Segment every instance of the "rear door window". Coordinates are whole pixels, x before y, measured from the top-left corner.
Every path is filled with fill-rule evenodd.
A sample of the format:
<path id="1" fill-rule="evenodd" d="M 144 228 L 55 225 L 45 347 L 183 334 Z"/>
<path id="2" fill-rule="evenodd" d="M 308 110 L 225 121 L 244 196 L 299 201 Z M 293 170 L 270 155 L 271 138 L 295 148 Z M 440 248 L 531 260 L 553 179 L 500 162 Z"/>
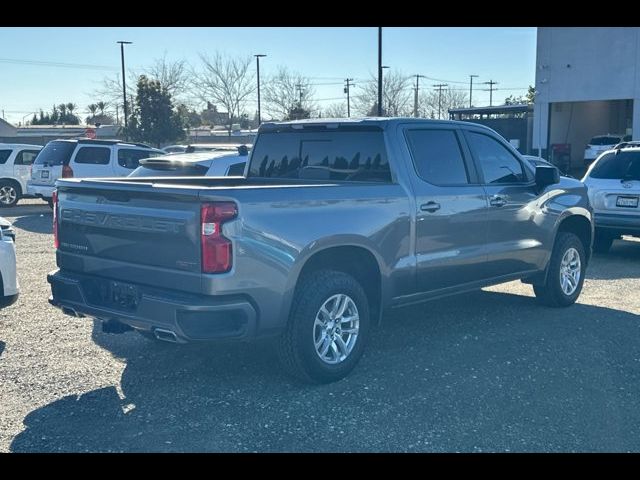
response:
<path id="1" fill-rule="evenodd" d="M 324 128 L 310 131 L 290 132 L 265 132 L 260 135 L 254 148 L 249 171 L 249 177 L 282 178 L 294 179 L 299 178 L 326 180 L 374 182 L 390 183 L 392 179 L 383 138 L 382 130 L 373 128 L 330 130 Z"/>
<path id="2" fill-rule="evenodd" d="M 441 186 L 467 184 L 469 180 L 464 160 L 458 139 L 454 130 L 435 129 L 429 130 L 425 129 L 407 130 L 407 137 L 409 146 L 418 175 L 431 184 Z"/>
<path id="3" fill-rule="evenodd" d="M 137 168 L 141 159 L 149 158 L 149 157 L 157 155 L 155 152 L 142 150 L 138 149 L 118 149 L 118 164 L 124 168 L 133 169 Z"/>
<path id="4" fill-rule="evenodd" d="M 76 155 L 75 159 L 75 163 L 82 164 L 105 165 L 109 164 L 111 151 L 110 148 L 104 147 L 81 147 Z"/>

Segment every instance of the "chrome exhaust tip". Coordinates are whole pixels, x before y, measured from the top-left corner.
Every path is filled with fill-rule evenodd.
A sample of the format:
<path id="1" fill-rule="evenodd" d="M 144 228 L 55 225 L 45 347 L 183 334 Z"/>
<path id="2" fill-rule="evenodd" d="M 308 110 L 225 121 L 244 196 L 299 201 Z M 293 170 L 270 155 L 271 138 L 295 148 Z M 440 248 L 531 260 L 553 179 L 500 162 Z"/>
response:
<path id="1" fill-rule="evenodd" d="M 179 343 L 176 335 L 173 331 L 159 328 L 157 328 L 153 331 L 156 338 L 156 339 L 173 343 Z"/>

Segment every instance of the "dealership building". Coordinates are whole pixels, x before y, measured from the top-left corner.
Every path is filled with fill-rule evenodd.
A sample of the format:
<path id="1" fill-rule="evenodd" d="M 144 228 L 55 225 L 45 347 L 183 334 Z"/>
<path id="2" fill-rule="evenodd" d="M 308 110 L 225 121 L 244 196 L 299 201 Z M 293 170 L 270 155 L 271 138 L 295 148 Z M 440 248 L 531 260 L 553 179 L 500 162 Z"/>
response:
<path id="1" fill-rule="evenodd" d="M 536 76 L 535 85 L 536 93 L 534 109 L 532 143 L 534 153 L 540 151 L 545 158 L 553 158 L 553 151 L 569 150 L 573 167 L 582 165 L 585 146 L 593 136 L 610 134 L 631 135 L 635 141 L 640 137 L 640 28 L 626 27 L 542 27 L 537 30 Z"/>

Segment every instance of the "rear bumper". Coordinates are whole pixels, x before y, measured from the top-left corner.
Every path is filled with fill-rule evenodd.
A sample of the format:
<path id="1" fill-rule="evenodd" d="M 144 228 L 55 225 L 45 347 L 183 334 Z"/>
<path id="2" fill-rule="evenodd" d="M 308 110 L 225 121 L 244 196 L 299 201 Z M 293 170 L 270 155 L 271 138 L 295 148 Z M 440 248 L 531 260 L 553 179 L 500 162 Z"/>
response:
<path id="1" fill-rule="evenodd" d="M 40 185 L 28 183 L 27 186 L 27 194 L 35 197 L 48 199 L 52 198 L 54 189 L 55 191 L 55 186 L 44 185 Z"/>
<path id="2" fill-rule="evenodd" d="M 627 235 L 640 236 L 640 215 L 635 216 L 615 214 L 595 213 L 594 216 L 596 229 L 608 231 L 606 232 L 617 235 Z"/>
<path id="3" fill-rule="evenodd" d="M 47 275 L 47 281 L 51 284 L 52 294 L 48 302 L 67 313 L 90 317 L 103 321 L 117 321 L 139 330 L 150 331 L 157 329 L 168 330 L 175 333 L 177 340 L 182 343 L 191 341 L 220 339 L 237 340 L 250 339 L 256 335 L 257 325 L 257 311 L 249 300 L 240 296 L 226 297 L 217 297 L 193 294 L 132 284 L 138 291 L 138 301 L 134 308 L 123 308 L 105 305 L 100 299 L 100 289 L 110 281 L 104 278 L 57 270 Z"/>

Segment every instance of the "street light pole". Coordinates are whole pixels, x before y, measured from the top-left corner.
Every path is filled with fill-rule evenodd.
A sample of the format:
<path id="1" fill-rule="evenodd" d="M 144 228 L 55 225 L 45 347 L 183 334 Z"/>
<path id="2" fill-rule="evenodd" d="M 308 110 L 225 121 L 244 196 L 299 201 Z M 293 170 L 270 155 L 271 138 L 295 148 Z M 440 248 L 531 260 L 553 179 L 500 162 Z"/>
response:
<path id="1" fill-rule="evenodd" d="M 473 78 L 477 78 L 478 76 L 479 75 L 475 75 L 471 74 L 470 76 L 469 74 L 470 80 L 470 89 L 469 104 L 469 108 L 472 108 L 472 96 L 473 82 Z"/>
<path id="2" fill-rule="evenodd" d="M 255 54 L 256 59 L 257 73 L 257 90 L 258 112 L 258 127 L 261 123 L 261 110 L 260 89 L 260 65 L 259 60 L 261 57 L 265 57 L 268 55 L 264 54 Z"/>
<path id="3" fill-rule="evenodd" d="M 382 117 L 382 85 L 383 87 L 382 78 L 382 68 L 383 70 L 382 62 L 382 27 L 378 27 L 378 103 L 378 109 L 377 116 Z"/>
<path id="4" fill-rule="evenodd" d="M 123 90 L 124 112 L 125 139 L 128 140 L 128 114 L 126 94 L 125 66 L 124 53 L 124 44 L 131 44 L 134 42 L 126 41 L 118 41 L 115 43 L 119 43 L 121 47 L 121 56 L 122 78 Z"/>

